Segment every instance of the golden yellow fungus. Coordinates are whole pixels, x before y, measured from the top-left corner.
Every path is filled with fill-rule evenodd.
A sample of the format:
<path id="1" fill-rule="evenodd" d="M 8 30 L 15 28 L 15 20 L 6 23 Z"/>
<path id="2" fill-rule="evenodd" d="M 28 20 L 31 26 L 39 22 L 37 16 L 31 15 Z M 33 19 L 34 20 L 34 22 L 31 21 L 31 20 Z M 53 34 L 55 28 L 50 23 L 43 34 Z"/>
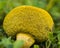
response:
<path id="1" fill-rule="evenodd" d="M 14 8 L 16 9 L 11 10 L 11 12 L 9 12 L 7 16 L 5 18 L 3 23 L 3 27 L 6 32 L 9 36 L 13 36 L 17 34 L 18 33 L 23 32 L 21 33 L 26 33 L 31 35 L 36 39 L 40 40 L 41 41 L 46 40 L 48 38 L 48 34 L 50 33 L 47 33 L 51 31 L 54 24 L 52 18 L 47 11 L 43 10 L 43 9 L 31 6 L 20 6 L 18 7 Z"/>

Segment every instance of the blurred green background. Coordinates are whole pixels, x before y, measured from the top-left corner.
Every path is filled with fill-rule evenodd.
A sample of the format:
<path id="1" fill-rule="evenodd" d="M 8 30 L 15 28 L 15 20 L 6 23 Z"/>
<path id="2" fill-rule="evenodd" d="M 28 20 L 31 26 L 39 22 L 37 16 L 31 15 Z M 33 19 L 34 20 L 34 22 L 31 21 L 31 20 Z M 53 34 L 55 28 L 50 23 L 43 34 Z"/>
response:
<path id="1" fill-rule="evenodd" d="M 51 44 L 54 44 L 54 46 L 59 46 L 59 47 L 54 47 L 56 48 L 60 48 L 60 5 L 60 0 L 0 0 L 0 40 L 5 37 L 6 37 L 5 32 L 4 34 L 3 26 L 2 28 L 4 18 L 10 11 L 11 10 L 16 7 L 18 6 L 27 5 L 36 6 L 34 7 L 42 8 L 49 12 L 52 17 L 54 21 L 54 25 L 55 23 L 54 28 L 54 37 L 58 39 L 56 39 L 53 41 L 57 41 L 56 40 L 58 41 Z M 52 46 L 51 48 L 53 48 Z"/>

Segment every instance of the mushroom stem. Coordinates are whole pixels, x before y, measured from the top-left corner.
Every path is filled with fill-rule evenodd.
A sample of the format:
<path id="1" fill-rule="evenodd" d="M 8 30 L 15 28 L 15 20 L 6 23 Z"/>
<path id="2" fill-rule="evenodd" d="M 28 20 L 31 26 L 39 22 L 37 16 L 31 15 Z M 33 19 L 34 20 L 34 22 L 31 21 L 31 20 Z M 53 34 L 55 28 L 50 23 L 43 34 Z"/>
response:
<path id="1" fill-rule="evenodd" d="M 34 44 L 35 41 L 33 37 L 30 35 L 23 33 L 19 33 L 18 35 L 17 33 L 16 40 L 23 40 L 24 42 L 24 46 L 21 48 L 29 48 L 33 45 L 31 44 Z"/>

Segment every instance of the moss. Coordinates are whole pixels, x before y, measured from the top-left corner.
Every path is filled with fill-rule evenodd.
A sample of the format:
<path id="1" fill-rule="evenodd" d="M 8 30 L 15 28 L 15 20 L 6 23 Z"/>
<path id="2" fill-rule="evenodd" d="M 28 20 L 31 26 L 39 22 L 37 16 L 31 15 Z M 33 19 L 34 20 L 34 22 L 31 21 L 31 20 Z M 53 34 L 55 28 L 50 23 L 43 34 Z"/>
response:
<path id="1" fill-rule="evenodd" d="M 14 36 L 16 33 L 21 32 L 25 33 L 23 32 L 28 33 L 34 36 L 35 38 L 40 40 L 41 41 L 46 40 L 48 38 L 48 34 L 50 33 L 47 33 L 51 31 L 54 24 L 52 19 L 48 12 L 40 8 L 35 7 L 31 6 L 20 6 L 18 7 L 14 8 L 16 9 L 11 10 L 11 12 L 9 12 L 7 16 L 5 18 L 3 23 L 3 27 L 6 32 L 9 36 Z"/>

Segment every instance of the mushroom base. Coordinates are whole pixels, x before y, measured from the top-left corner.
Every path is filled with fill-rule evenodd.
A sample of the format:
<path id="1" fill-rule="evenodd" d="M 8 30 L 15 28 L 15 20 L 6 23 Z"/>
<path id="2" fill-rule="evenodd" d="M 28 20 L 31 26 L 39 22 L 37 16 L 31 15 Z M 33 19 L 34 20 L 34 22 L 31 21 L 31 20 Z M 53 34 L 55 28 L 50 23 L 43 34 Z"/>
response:
<path id="1" fill-rule="evenodd" d="M 23 40 L 24 42 L 24 46 L 21 48 L 29 48 L 33 45 L 31 44 L 34 44 L 35 40 L 34 39 L 31 35 L 23 33 L 19 33 L 18 35 L 17 33 L 16 40 Z"/>

